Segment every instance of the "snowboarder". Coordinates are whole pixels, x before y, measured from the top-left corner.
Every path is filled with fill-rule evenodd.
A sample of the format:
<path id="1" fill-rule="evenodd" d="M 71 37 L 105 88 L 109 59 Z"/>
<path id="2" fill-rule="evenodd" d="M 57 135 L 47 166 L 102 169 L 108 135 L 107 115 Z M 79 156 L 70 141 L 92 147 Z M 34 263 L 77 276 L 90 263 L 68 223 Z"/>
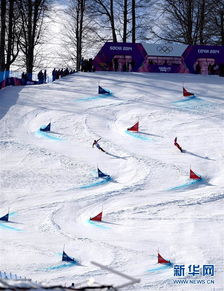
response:
<path id="1" fill-rule="evenodd" d="M 92 147 L 96 146 L 97 148 L 103 152 L 104 152 L 106 151 L 102 149 L 98 142 L 101 138 L 97 139 L 99 140 L 94 140 L 93 145 L 92 143 Z"/>
<path id="2" fill-rule="evenodd" d="M 183 150 L 179 144 L 177 142 L 177 137 L 176 136 L 174 140 L 174 144 L 182 153 L 183 151 Z"/>

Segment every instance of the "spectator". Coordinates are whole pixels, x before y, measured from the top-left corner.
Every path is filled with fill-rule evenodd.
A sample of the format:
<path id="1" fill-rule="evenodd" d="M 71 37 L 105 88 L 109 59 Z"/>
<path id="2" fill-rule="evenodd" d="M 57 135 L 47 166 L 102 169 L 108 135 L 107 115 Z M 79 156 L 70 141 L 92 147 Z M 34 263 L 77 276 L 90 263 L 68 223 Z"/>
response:
<path id="1" fill-rule="evenodd" d="M 26 85 L 27 81 L 27 74 L 23 72 L 21 76 L 22 81 L 22 85 Z"/>
<path id="2" fill-rule="evenodd" d="M 114 65 L 114 70 L 115 72 L 118 71 L 118 59 L 116 58 L 115 57 L 113 61 Z"/>
<path id="3" fill-rule="evenodd" d="M 88 71 L 91 72 L 92 72 L 92 68 L 93 64 L 92 61 L 93 61 L 91 57 L 88 62 Z"/>
<path id="4" fill-rule="evenodd" d="M 132 58 L 131 63 L 131 70 L 132 72 L 135 65 L 135 62 Z"/>
<path id="5" fill-rule="evenodd" d="M 224 77 L 224 63 L 222 64 L 220 64 L 219 67 L 219 76 Z"/>
<path id="6" fill-rule="evenodd" d="M 55 81 L 56 77 L 56 72 L 55 67 L 52 72 L 52 81 Z"/>
<path id="7" fill-rule="evenodd" d="M 80 63 L 81 72 L 82 71 L 84 71 L 84 67 L 83 69 L 84 63 L 84 58 L 81 58 Z"/>
<path id="8" fill-rule="evenodd" d="M 198 62 L 196 65 L 196 74 L 200 74 L 201 72 L 201 68 Z"/>
<path id="9" fill-rule="evenodd" d="M 208 74 L 211 75 L 212 73 L 212 66 L 211 62 L 208 66 Z"/>
<path id="10" fill-rule="evenodd" d="M 46 69 L 44 71 L 44 83 L 46 83 L 47 76 Z"/>
<path id="11" fill-rule="evenodd" d="M 37 76 L 38 78 L 39 84 L 43 84 L 44 80 L 44 75 L 42 71 L 43 70 L 40 70 Z"/>
<path id="12" fill-rule="evenodd" d="M 213 68 L 214 74 L 219 74 L 219 66 L 215 63 L 214 62 Z"/>

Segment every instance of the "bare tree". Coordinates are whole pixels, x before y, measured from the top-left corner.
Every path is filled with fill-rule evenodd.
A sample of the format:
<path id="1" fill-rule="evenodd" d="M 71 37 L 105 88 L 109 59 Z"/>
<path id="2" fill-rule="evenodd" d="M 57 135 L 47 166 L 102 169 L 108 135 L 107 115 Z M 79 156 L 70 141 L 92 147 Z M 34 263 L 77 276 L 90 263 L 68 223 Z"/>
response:
<path id="1" fill-rule="evenodd" d="M 1 23 L 0 40 L 0 74 L 2 75 L 5 70 L 5 44 L 6 26 L 6 0 L 2 0 L 1 3 Z M 2 78 L 0 75 L 0 82 Z"/>
<path id="2" fill-rule="evenodd" d="M 8 24 L 7 35 L 6 60 L 5 68 L 6 72 L 9 72 L 11 64 L 15 61 L 17 57 L 19 52 L 19 48 L 18 45 L 21 33 L 21 29 L 18 25 L 19 15 L 16 3 L 18 1 L 14 0 L 9 0 L 8 14 L 8 18 L 7 23 Z"/>
<path id="3" fill-rule="evenodd" d="M 212 35 L 211 40 L 214 44 L 224 45 L 224 0 L 213 0 L 215 1 L 214 5 L 214 9 L 212 11 L 210 15 L 210 19 L 209 24 L 210 22 L 209 29 L 210 35 Z"/>
<path id="4" fill-rule="evenodd" d="M 115 27 L 114 12 L 114 1 L 112 0 L 110 0 L 110 13 L 108 13 L 108 16 L 110 20 L 112 33 L 113 38 L 113 42 L 117 42 L 117 39 Z M 103 2 L 101 0 L 99 1 Z"/>
<path id="5" fill-rule="evenodd" d="M 220 9 L 220 23 L 218 23 L 218 20 L 217 23 L 218 25 L 216 26 L 220 27 L 220 33 L 221 43 L 220 43 L 223 47 L 224 45 L 224 8 L 222 9 Z"/>
<path id="6" fill-rule="evenodd" d="M 206 8 L 206 3 L 205 5 L 206 0 L 202 0 L 198 3 L 199 5 L 199 9 L 198 7 L 199 15 L 199 19 L 198 23 L 199 21 L 198 28 L 199 32 L 198 33 L 199 42 L 200 44 L 204 44 L 205 43 L 204 34 L 205 28 L 206 10 L 205 12 Z"/>
<path id="7" fill-rule="evenodd" d="M 142 36 L 147 33 L 151 19 L 150 18 L 151 11 L 150 9 L 152 1 L 153 2 L 157 0 L 97 0 L 92 0 L 92 5 L 91 10 L 94 18 L 101 30 L 100 39 L 106 41 L 111 40 L 114 42 L 120 41 L 127 42 L 135 42 L 137 38 L 140 42 L 142 40 Z M 107 30 L 110 30 L 111 37 L 108 36 Z M 103 26 L 106 29 L 102 29 Z M 104 24 L 109 24 L 107 26 Z"/>
<path id="8" fill-rule="evenodd" d="M 115 17 L 114 13 L 115 9 L 115 5 L 114 0 L 92 0 L 91 3 L 90 8 L 92 12 L 93 17 L 96 19 L 96 23 L 98 24 L 99 30 L 103 26 L 105 30 L 104 31 L 108 30 L 108 28 L 111 32 L 111 38 L 113 42 L 117 42 L 117 35 L 115 25 Z M 99 35 L 100 38 L 105 40 L 106 38 L 108 39 L 105 32 L 105 35 L 101 36 Z M 107 26 L 104 24 L 109 24 L 109 27 L 105 27 Z"/>
<path id="9" fill-rule="evenodd" d="M 76 34 L 75 32 L 76 39 L 76 69 L 79 70 L 80 68 L 80 64 L 82 55 L 82 51 L 83 33 L 84 16 L 85 8 L 85 0 L 77 0 L 76 13 Z"/>
<path id="10" fill-rule="evenodd" d="M 132 0 L 132 11 L 131 9 L 132 13 L 132 43 L 135 43 L 136 39 L 136 1 L 134 0 Z"/>
<path id="11" fill-rule="evenodd" d="M 136 40 L 141 41 L 146 39 L 150 39 L 149 34 L 151 30 L 152 24 L 153 26 L 153 21 L 156 19 L 155 14 L 153 10 L 154 5 L 157 0 L 132 0 L 131 3 L 131 28 L 130 26 L 131 34 L 131 41 L 135 44 Z"/>
<path id="12" fill-rule="evenodd" d="M 1 29 L 0 36 L 1 34 L 0 57 L 0 68 L 1 66 L 0 72 L 4 72 L 5 76 L 3 77 L 7 78 L 9 75 L 10 66 L 15 60 L 18 54 L 18 45 L 19 31 L 17 23 L 18 17 L 18 11 L 15 6 L 15 2 L 19 0 L 3 0 L 1 3 Z"/>
<path id="13" fill-rule="evenodd" d="M 124 0 L 123 5 L 123 42 L 125 43 L 127 40 L 127 33 L 128 17 L 128 0 Z"/>
<path id="14" fill-rule="evenodd" d="M 157 27 L 153 29 L 153 33 L 159 38 L 167 41 L 176 42 L 180 42 L 190 44 L 195 44 L 195 33 L 194 28 L 195 16 L 195 0 L 164 0 L 164 5 L 159 5 L 158 9 L 161 13 L 160 19 L 162 23 L 155 26 Z M 160 21 L 157 22 L 160 23 Z"/>
<path id="15" fill-rule="evenodd" d="M 214 42 L 214 37 L 216 33 L 218 24 L 222 27 L 221 22 L 222 17 L 219 19 L 217 19 L 217 15 L 221 15 L 217 12 L 217 7 L 219 7 L 218 2 L 223 2 L 223 0 L 164 0 L 163 5 L 158 4 L 158 9 L 161 13 L 158 22 L 160 24 L 156 24 L 152 30 L 153 34 L 159 39 L 172 42 L 175 42 L 193 45 L 198 44 L 210 44 Z M 215 29 L 215 18 L 217 22 Z"/>
<path id="16" fill-rule="evenodd" d="M 68 7 L 65 11 L 64 24 L 64 30 L 62 31 L 63 39 L 63 45 L 64 51 L 58 53 L 64 61 L 68 67 L 74 67 L 75 65 L 77 71 L 80 70 L 81 59 L 83 58 L 83 55 L 88 54 L 87 51 L 93 48 L 97 35 L 92 18 L 89 15 L 89 5 L 91 1 L 85 0 L 70 0 Z"/>
<path id="17" fill-rule="evenodd" d="M 43 20 L 48 8 L 48 4 L 47 0 L 18 0 L 18 6 L 21 17 L 21 21 L 20 23 L 22 31 L 20 41 L 20 47 L 25 57 L 25 62 L 27 74 L 29 79 L 32 79 L 32 75 L 35 61 L 35 48 L 40 42 L 41 37 L 41 33 L 43 29 Z"/>

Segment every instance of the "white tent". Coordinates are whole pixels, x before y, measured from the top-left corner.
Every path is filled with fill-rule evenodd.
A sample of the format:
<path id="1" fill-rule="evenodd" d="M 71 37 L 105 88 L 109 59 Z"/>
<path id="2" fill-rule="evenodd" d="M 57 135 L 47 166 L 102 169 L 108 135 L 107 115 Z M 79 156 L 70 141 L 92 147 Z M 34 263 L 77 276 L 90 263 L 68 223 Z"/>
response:
<path id="1" fill-rule="evenodd" d="M 178 57 L 182 56 L 182 55 L 188 46 L 189 45 L 179 44 L 156 44 L 146 43 L 142 43 L 143 46 L 146 51 L 148 56 L 165 56 L 163 57 L 169 56 Z"/>

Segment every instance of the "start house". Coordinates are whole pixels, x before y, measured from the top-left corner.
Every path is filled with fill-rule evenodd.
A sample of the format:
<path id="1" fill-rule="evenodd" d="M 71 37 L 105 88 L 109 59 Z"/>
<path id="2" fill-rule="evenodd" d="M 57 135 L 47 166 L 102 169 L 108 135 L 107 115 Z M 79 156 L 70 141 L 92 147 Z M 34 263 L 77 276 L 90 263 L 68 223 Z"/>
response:
<path id="1" fill-rule="evenodd" d="M 187 73 L 210 74 L 217 74 L 224 68 L 224 46 L 212 46 L 198 45 L 190 46 L 182 44 L 160 44 L 138 43 L 118 43 L 106 42 L 103 46 L 93 61 L 96 71 L 124 71 L 128 72 L 132 71 L 137 72 Z"/>

